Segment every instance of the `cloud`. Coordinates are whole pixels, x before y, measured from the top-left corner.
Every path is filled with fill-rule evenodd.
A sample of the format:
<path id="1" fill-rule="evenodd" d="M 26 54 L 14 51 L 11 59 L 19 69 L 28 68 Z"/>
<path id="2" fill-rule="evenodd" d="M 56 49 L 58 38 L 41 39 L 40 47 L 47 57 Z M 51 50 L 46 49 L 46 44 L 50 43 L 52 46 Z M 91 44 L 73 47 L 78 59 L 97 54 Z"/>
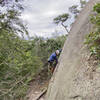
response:
<path id="1" fill-rule="evenodd" d="M 34 36 L 35 34 L 41 36 L 48 36 L 56 30 L 58 30 L 60 32 L 64 32 L 64 34 L 66 33 L 62 27 L 60 25 L 59 28 L 55 25 L 54 26 L 53 19 L 53 18 L 59 15 L 60 14 L 68 12 L 68 8 L 74 4 L 79 4 L 79 0 L 25 0 L 24 5 L 25 10 L 24 11 L 22 14 L 21 18 L 27 23 L 28 29 L 30 33 L 30 36 Z"/>

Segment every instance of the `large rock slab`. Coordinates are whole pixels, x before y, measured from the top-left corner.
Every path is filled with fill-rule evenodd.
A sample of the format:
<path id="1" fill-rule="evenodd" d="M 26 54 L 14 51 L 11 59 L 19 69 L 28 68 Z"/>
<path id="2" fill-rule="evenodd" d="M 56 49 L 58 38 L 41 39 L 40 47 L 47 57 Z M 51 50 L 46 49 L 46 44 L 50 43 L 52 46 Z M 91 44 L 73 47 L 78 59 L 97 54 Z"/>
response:
<path id="1" fill-rule="evenodd" d="M 46 100 L 100 100 L 100 72 L 98 68 L 96 70 L 96 60 L 94 63 L 94 59 L 91 57 L 90 57 L 89 53 L 84 45 L 85 36 L 92 30 L 93 26 L 90 22 L 89 19 L 89 17 L 92 11 L 94 4 L 100 1 L 100 0 L 90 0 L 89 2 L 79 15 L 77 18 L 76 22 L 74 23 L 71 31 L 66 41 L 60 58 L 60 62 L 50 82 L 46 97 Z"/>

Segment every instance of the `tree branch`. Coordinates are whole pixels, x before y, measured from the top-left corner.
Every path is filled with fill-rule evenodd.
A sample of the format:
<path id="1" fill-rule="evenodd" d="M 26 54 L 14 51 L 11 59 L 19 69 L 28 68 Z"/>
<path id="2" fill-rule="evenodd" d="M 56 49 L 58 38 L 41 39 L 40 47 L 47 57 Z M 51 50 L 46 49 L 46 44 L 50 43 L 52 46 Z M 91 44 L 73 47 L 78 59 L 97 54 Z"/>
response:
<path id="1" fill-rule="evenodd" d="M 61 24 L 65 29 L 67 32 L 68 33 L 70 32 L 68 31 L 67 26 L 65 26 L 63 22 Z"/>

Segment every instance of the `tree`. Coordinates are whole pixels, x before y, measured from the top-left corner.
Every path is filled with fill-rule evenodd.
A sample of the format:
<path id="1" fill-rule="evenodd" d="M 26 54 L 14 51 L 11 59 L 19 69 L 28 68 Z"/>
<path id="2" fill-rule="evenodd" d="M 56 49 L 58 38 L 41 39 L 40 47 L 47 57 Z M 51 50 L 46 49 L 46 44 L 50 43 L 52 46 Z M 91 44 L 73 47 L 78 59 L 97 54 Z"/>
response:
<path id="1" fill-rule="evenodd" d="M 42 62 L 40 58 L 41 57 L 36 56 L 32 56 L 32 52 L 28 50 L 27 50 L 30 45 L 30 42 L 27 41 L 22 38 L 22 35 L 24 38 L 24 34 L 28 34 L 26 26 L 23 23 L 20 19 L 19 17 L 20 15 L 20 11 L 19 13 L 17 8 L 17 10 L 12 8 L 8 9 L 7 8 L 6 12 L 1 12 L 0 15 L 0 77 L 0 100 L 17 100 L 20 98 L 24 97 L 26 93 L 28 86 L 29 81 L 31 80 L 36 73 L 40 70 L 42 66 Z M 18 36 L 21 35 L 21 37 Z"/>
<path id="2" fill-rule="evenodd" d="M 5 7 L 6 6 L 8 8 L 13 8 L 17 7 L 18 9 L 19 11 L 19 9 L 22 10 L 24 9 L 20 3 L 20 1 L 23 1 L 21 0 L 0 0 L 0 6 Z M 12 2 L 13 2 L 13 3 L 12 4 Z M 9 5 L 10 5 L 10 6 L 9 7 Z"/>
<path id="3" fill-rule="evenodd" d="M 26 94 L 27 90 L 29 87 L 28 85 L 31 80 L 33 79 L 34 75 L 38 73 L 41 70 L 50 54 L 58 48 L 62 47 L 63 46 L 65 37 L 63 39 L 62 37 L 59 39 L 49 39 L 45 40 L 42 38 L 35 38 L 32 40 L 26 40 L 23 38 L 25 33 L 26 34 L 28 35 L 26 24 L 25 26 L 22 21 L 19 17 L 20 17 L 21 13 L 19 10 L 20 9 L 9 8 L 11 9 L 6 9 L 6 12 L 2 12 L 1 10 L 0 17 L 0 77 L 0 100 L 17 100 L 21 99 L 25 100 L 24 97 Z M 8 0 L 2 0 L 2 4 L 3 2 Z M 5 7 L 5 5 L 2 6 Z"/>
<path id="4" fill-rule="evenodd" d="M 83 8 L 86 4 L 86 0 L 80 0 L 81 8 Z"/>
<path id="5" fill-rule="evenodd" d="M 67 28 L 69 26 L 65 25 L 64 26 L 64 22 L 66 22 L 68 20 L 69 16 L 70 15 L 66 13 L 61 15 L 60 15 L 53 19 L 53 20 L 55 24 L 61 24 L 65 29 L 69 34 L 69 32 Z"/>
<path id="6" fill-rule="evenodd" d="M 56 51 L 57 49 L 62 48 L 66 39 L 66 36 L 62 35 L 63 36 L 56 36 L 56 38 L 54 37 L 53 39 L 53 37 L 48 39 L 44 39 L 40 37 L 37 37 L 32 40 L 31 43 L 32 46 L 29 47 L 31 47 L 30 51 L 31 49 L 33 53 L 32 54 L 34 53 L 36 56 L 40 57 L 42 62 L 43 62 L 44 66 L 46 64 L 48 59 L 51 54 L 52 53 Z"/>
<path id="7" fill-rule="evenodd" d="M 79 14 L 78 5 L 74 5 L 70 7 L 69 6 L 69 11 L 76 16 L 77 16 L 78 12 Z"/>

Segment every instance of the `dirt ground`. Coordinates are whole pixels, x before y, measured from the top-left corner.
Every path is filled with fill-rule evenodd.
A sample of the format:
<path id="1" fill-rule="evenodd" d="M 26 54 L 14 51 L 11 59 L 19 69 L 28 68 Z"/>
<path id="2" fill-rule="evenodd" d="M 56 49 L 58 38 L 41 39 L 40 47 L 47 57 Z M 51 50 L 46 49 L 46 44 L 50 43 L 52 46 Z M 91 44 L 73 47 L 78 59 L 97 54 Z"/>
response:
<path id="1" fill-rule="evenodd" d="M 49 76 L 48 78 L 48 74 L 47 70 L 42 70 L 39 74 L 35 76 L 35 80 L 34 78 L 30 83 L 30 87 L 27 93 L 27 96 L 28 100 L 37 100 L 37 99 L 43 91 L 47 89 L 50 78 Z M 40 99 L 38 100 L 44 100 L 45 96 L 44 96 Z"/>
<path id="2" fill-rule="evenodd" d="M 29 99 L 27 100 L 36 100 L 37 98 L 37 96 L 38 98 L 41 93 L 42 92 L 44 92 L 42 91 L 46 89 L 48 85 L 48 81 L 45 81 L 41 83 L 36 82 L 38 81 L 38 80 L 35 82 L 31 83 L 30 89 L 29 92 L 27 96 Z M 44 100 L 44 97 L 43 97 L 39 100 Z"/>

